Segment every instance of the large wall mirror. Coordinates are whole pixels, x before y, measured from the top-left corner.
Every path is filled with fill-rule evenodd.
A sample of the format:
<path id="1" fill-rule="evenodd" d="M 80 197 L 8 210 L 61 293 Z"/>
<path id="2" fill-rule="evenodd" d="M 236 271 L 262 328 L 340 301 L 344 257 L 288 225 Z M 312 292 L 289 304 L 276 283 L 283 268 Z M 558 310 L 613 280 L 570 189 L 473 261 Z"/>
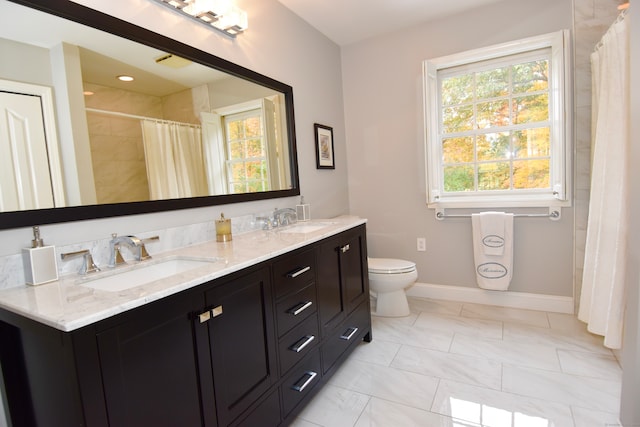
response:
<path id="1" fill-rule="evenodd" d="M 12 0 L 0 3 L 0 134 L 0 229 L 50 223 L 215 205 L 298 195 L 299 187 L 295 138 L 292 87 L 189 46 L 67 0 Z M 131 76 L 132 81 L 118 80 L 123 76 Z"/>

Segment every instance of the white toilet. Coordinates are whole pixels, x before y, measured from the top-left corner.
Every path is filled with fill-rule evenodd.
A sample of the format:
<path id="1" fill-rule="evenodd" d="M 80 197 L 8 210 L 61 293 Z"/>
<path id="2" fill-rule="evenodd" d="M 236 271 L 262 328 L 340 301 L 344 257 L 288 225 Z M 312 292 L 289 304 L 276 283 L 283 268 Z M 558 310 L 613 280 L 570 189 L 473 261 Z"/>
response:
<path id="1" fill-rule="evenodd" d="M 414 284 L 417 279 L 417 272 L 415 263 L 405 260 L 382 258 L 368 258 L 368 273 L 370 286 L 370 290 L 377 298 L 376 309 L 373 315 L 384 317 L 399 317 L 408 316 L 410 312 L 405 291 L 409 287 Z"/>

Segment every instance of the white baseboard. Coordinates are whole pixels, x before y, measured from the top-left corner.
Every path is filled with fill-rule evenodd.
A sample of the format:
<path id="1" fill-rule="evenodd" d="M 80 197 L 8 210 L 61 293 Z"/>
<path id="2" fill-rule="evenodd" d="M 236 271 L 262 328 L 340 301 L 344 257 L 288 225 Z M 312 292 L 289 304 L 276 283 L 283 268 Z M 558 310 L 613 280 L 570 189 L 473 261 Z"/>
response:
<path id="1" fill-rule="evenodd" d="M 574 314 L 574 305 L 573 298 L 569 297 L 506 291 L 494 291 L 477 288 L 420 283 L 417 283 L 407 290 L 407 296 L 473 303 L 506 307 L 562 313 Z"/>

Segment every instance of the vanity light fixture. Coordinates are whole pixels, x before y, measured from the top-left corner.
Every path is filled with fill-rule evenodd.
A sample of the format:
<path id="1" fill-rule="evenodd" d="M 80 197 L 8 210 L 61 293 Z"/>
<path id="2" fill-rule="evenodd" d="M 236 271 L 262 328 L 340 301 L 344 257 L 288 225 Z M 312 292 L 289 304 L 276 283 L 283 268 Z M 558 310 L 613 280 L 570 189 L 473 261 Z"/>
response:
<path id="1" fill-rule="evenodd" d="M 155 0 L 155 1 L 209 26 L 214 29 L 234 39 L 240 33 L 247 29 L 248 25 L 247 13 L 235 5 L 232 0 Z"/>

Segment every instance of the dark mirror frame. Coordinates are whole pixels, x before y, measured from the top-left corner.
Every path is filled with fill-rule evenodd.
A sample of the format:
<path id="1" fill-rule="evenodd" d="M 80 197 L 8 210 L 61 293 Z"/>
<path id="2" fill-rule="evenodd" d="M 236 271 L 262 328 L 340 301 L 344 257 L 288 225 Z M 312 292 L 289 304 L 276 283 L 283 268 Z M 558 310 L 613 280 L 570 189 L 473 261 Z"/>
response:
<path id="1" fill-rule="evenodd" d="M 290 150 L 291 189 L 273 191 L 164 200 L 81 206 L 20 211 L 4 212 L 0 213 L 0 229 L 6 229 L 47 224 L 175 210 L 296 196 L 300 194 L 297 157 L 292 87 L 263 75 L 193 47 L 122 20 L 68 0 L 8 0 L 14 3 L 29 7 L 100 30 L 186 58 L 201 64 L 283 93 L 285 98 L 287 128 Z"/>

